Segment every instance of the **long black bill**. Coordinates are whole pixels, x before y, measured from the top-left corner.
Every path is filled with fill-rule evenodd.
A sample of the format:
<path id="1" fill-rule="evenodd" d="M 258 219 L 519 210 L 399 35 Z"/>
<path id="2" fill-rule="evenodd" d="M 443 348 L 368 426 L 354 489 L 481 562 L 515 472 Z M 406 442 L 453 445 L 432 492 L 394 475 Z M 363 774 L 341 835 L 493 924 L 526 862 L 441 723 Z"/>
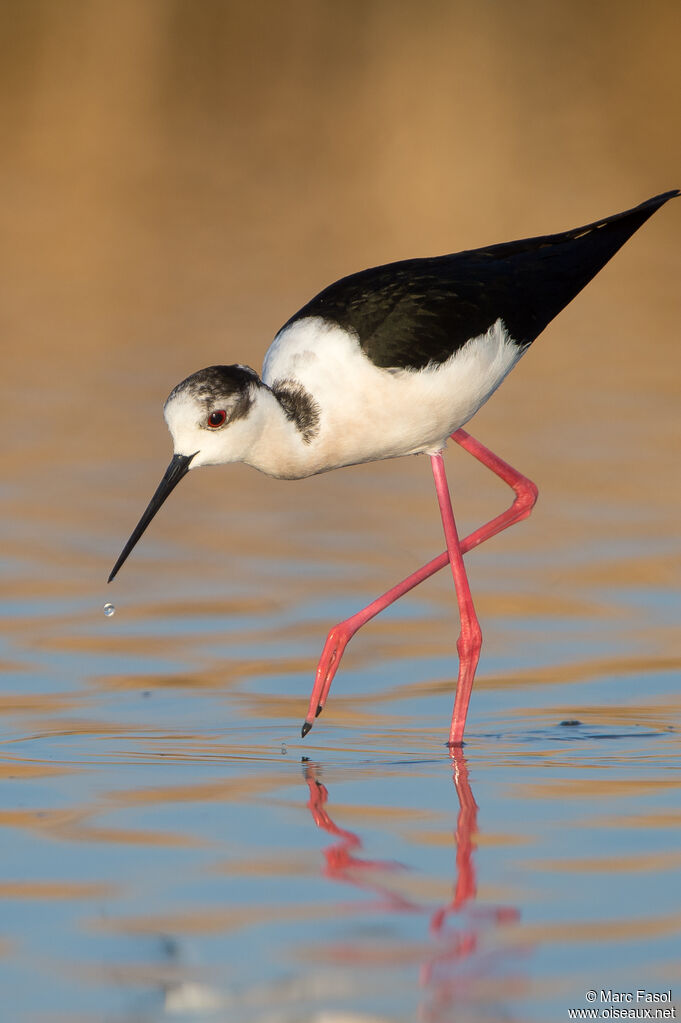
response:
<path id="1" fill-rule="evenodd" d="M 162 479 L 149 504 L 122 551 L 111 572 L 107 582 L 112 581 L 153 518 L 166 499 L 189 470 L 190 463 L 198 452 L 191 455 L 185 455 L 175 454 Z"/>

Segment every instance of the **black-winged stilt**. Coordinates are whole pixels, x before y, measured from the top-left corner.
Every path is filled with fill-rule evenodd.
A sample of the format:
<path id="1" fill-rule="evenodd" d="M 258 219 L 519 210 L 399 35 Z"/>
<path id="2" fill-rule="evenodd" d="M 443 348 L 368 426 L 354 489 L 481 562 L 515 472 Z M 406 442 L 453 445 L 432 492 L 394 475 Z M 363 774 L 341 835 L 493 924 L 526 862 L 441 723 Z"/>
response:
<path id="1" fill-rule="evenodd" d="M 164 501 L 189 470 L 200 466 L 242 461 L 275 478 L 295 479 L 358 463 L 418 453 L 429 454 L 448 549 L 329 633 L 318 667 L 302 736 L 306 735 L 323 707 L 345 646 L 356 630 L 396 599 L 449 563 L 453 574 L 460 615 L 459 670 L 449 745 L 461 745 L 482 638 L 463 562 L 464 553 L 529 514 L 536 500 L 537 487 L 462 429 L 503 380 L 537 336 L 662 204 L 681 193 L 673 189 L 631 209 L 570 231 L 431 258 L 417 258 L 368 269 L 336 281 L 311 300 L 280 329 L 265 356 L 262 377 L 246 365 L 214 366 L 196 372 L 172 389 L 163 411 L 176 452 L 161 482 L 110 574 L 111 581 Z M 458 536 L 441 454 L 449 436 L 512 487 L 516 495 L 511 507 L 462 540 Z"/>

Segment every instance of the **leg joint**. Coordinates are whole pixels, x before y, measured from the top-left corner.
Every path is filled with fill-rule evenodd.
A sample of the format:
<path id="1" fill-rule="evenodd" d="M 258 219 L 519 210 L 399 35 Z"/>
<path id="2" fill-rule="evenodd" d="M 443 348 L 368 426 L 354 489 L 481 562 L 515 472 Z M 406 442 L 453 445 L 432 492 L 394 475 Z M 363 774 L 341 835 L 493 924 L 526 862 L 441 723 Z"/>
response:
<path id="1" fill-rule="evenodd" d="M 534 482 L 523 476 L 522 480 L 518 482 L 514 488 L 517 496 L 514 502 L 517 509 L 527 514 L 531 512 L 535 505 L 538 497 L 538 487 Z"/>
<path id="2" fill-rule="evenodd" d="M 482 645 L 482 632 L 476 616 L 462 623 L 462 628 L 461 633 L 457 642 L 457 650 L 462 661 L 466 661 L 473 658 L 477 661 Z"/>

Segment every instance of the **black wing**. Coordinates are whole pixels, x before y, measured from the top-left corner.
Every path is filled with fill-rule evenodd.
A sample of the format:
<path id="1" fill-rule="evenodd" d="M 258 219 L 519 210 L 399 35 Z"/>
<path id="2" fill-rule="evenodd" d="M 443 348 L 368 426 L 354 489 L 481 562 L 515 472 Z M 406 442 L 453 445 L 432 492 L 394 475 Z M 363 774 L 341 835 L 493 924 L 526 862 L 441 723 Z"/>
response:
<path id="1" fill-rule="evenodd" d="M 520 345 L 529 345 L 550 322 L 602 268 L 639 227 L 665 202 L 681 193 L 675 189 L 652 198 L 634 208 L 571 231 L 516 241 L 439 257 L 406 260 L 369 269 L 335 281 L 299 310 L 285 326 L 305 317 L 318 316 L 355 333 L 364 352 L 378 366 L 386 368 L 422 368 L 428 364 L 444 362 L 471 338 L 484 333 L 501 317 L 512 339 Z"/>

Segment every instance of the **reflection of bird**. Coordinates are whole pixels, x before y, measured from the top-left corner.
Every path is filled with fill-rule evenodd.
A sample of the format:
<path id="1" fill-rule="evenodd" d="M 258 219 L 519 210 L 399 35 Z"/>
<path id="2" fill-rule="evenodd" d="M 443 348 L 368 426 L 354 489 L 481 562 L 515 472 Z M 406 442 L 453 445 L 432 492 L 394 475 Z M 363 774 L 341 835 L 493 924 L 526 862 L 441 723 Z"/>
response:
<path id="1" fill-rule="evenodd" d="M 661 194 L 630 210 L 571 231 L 428 259 L 414 259 L 369 269 L 337 281 L 318 294 L 282 327 L 266 354 L 262 376 L 244 365 L 214 366 L 195 373 L 176 386 L 165 403 L 164 415 L 173 437 L 175 453 L 163 479 L 112 570 L 112 579 L 167 496 L 188 471 L 199 466 L 243 461 L 273 477 L 297 479 L 347 465 L 422 452 L 430 456 L 448 551 L 330 633 L 319 665 L 303 735 L 307 733 L 323 707 L 344 646 L 355 630 L 398 596 L 449 562 L 453 573 L 461 620 L 458 685 L 449 741 L 454 745 L 462 743 L 467 710 L 481 645 L 481 635 L 463 563 L 463 552 L 528 514 L 536 496 L 535 486 L 460 429 L 492 394 L 539 333 L 559 313 L 657 209 L 679 191 Z M 517 490 L 513 507 L 463 542 L 458 538 L 441 455 L 449 435 Z"/>
<path id="2" fill-rule="evenodd" d="M 519 921 L 519 913 L 514 907 L 493 905 L 475 906 L 477 887 L 474 858 L 478 808 L 472 791 L 465 757 L 461 747 L 451 747 L 451 758 L 458 808 L 455 834 L 456 860 L 453 896 L 446 904 L 432 911 L 427 902 L 406 897 L 399 892 L 405 867 L 393 861 L 373 860 L 361 856 L 362 841 L 359 835 L 336 824 L 328 808 L 329 793 L 321 780 L 321 769 L 318 764 L 307 762 L 304 773 L 310 796 L 308 803 L 315 824 L 333 837 L 335 841 L 324 850 L 324 876 L 328 879 L 350 884 L 359 890 L 374 892 L 380 899 L 369 908 L 379 913 L 410 914 L 429 913 L 429 943 L 421 949 L 423 957 L 419 973 L 420 985 L 425 991 L 420 1020 L 450 1020 L 452 1005 L 462 1006 L 469 994 L 471 980 L 488 982 L 500 962 L 509 957 L 509 949 L 495 939 L 498 929 Z M 393 941 L 393 931 L 390 927 L 391 940 L 382 945 L 373 935 L 370 946 L 359 939 L 334 945 L 334 957 L 344 964 L 369 964 L 378 969 L 395 964 L 396 959 L 404 967 L 404 949 Z M 363 913 L 370 907 L 361 903 Z"/>

